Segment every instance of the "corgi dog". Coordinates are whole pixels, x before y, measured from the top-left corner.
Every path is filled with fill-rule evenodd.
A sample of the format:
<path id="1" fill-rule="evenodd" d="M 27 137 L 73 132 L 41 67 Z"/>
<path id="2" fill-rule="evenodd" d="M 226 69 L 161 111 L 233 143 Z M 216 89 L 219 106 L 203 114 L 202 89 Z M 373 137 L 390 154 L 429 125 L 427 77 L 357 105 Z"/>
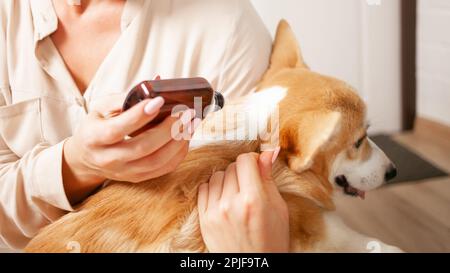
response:
<path id="1" fill-rule="evenodd" d="M 214 171 L 224 170 L 242 153 L 259 152 L 264 142 L 273 143 L 275 139 L 281 151 L 273 167 L 274 180 L 288 206 L 290 218 L 290 252 L 370 252 L 375 249 L 380 252 L 402 252 L 398 248 L 358 233 L 346 226 L 335 213 L 334 197 L 341 194 L 364 199 L 366 192 L 379 187 L 396 175 L 395 166 L 387 157 L 367 136 L 366 106 L 351 86 L 342 81 L 313 72 L 305 63 L 295 36 L 287 22 L 283 20 L 279 25 L 274 43 L 270 66 L 258 87 L 258 92 L 236 103 L 244 109 L 251 109 L 263 103 L 273 106 L 267 109 L 277 109 L 277 137 L 263 142 L 260 137 L 253 140 L 213 142 L 191 150 L 185 159 L 175 171 L 162 177 L 138 184 L 112 182 L 79 205 L 76 210 L 44 228 L 24 249 L 28 252 L 69 252 L 74 250 L 81 252 L 207 252 L 200 230 L 197 207 L 198 186 L 208 181 Z M 216 117 L 224 114 L 229 106 L 202 121 L 206 125 Z M 240 127 L 235 118 L 224 123 L 234 123 L 233 129 Z"/>

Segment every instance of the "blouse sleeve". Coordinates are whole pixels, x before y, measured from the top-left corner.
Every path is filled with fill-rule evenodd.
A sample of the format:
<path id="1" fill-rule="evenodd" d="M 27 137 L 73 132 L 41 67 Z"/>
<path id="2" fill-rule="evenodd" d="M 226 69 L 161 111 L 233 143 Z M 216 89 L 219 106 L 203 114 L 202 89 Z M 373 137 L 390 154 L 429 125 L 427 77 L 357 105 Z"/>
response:
<path id="1" fill-rule="evenodd" d="M 62 172 L 62 154 L 64 142 L 51 146 L 46 143 L 40 143 L 20 158 L 10 149 L 5 141 L 4 136 L 11 128 L 0 124 L 0 170 L 0 247 L 5 246 L 17 249 L 24 248 L 31 238 L 36 235 L 39 229 L 62 216 L 67 210 L 71 212 L 72 208 L 66 196 L 63 185 Z M 10 105 L 11 101 L 11 92 L 9 86 L 7 64 L 5 22 L 5 17 L 1 8 L 0 21 L 0 113 L 4 113 Z M 22 131 L 19 138 L 27 138 L 27 131 Z"/>

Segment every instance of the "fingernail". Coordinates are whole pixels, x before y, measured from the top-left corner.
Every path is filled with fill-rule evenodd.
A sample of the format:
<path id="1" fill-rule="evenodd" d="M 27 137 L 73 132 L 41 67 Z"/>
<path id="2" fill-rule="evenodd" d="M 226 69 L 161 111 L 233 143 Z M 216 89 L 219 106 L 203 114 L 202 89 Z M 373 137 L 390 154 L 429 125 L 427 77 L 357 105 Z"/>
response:
<path id="1" fill-rule="evenodd" d="M 156 75 L 154 78 L 154 80 L 161 80 L 161 79 L 160 75 Z"/>
<path id="2" fill-rule="evenodd" d="M 195 116 L 196 114 L 194 109 L 190 109 L 185 111 L 184 111 L 180 118 L 180 120 L 184 126 L 187 126 Z"/>
<path id="3" fill-rule="evenodd" d="M 147 115 L 151 115 L 158 111 L 164 104 L 164 99 L 161 97 L 157 97 L 146 103 L 148 104 L 144 107 L 144 111 Z"/>
<path id="4" fill-rule="evenodd" d="M 280 149 L 282 148 L 278 147 L 274 150 L 274 152 L 272 158 L 272 164 L 275 162 L 278 157 L 279 153 L 280 153 Z"/>

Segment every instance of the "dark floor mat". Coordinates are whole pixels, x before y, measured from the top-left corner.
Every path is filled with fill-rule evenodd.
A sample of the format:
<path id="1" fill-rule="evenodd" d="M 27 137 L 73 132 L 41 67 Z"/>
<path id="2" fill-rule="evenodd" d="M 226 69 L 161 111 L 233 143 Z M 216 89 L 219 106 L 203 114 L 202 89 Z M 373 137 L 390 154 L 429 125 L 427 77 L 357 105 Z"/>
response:
<path id="1" fill-rule="evenodd" d="M 433 178 L 448 176 L 448 174 L 442 170 L 432 165 L 432 164 L 402 145 L 397 142 L 390 137 L 385 135 L 378 135 L 370 137 L 386 154 L 396 165 L 398 169 L 398 176 L 388 184 L 403 182 L 409 182 Z"/>

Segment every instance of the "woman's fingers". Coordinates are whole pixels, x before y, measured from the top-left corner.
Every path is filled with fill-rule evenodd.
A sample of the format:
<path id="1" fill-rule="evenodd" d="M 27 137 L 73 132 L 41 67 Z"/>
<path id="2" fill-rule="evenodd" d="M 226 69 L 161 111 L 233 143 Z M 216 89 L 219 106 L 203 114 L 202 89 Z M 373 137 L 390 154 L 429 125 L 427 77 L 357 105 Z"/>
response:
<path id="1" fill-rule="evenodd" d="M 261 176 L 264 182 L 268 182 L 272 180 L 272 167 L 274 160 L 277 156 L 279 151 L 275 150 L 276 151 L 266 151 L 261 153 L 258 160 L 258 164 Z"/>
<path id="2" fill-rule="evenodd" d="M 137 160 L 146 156 L 152 154 L 177 137 L 172 135 L 172 130 L 173 126 L 177 126 L 180 122 L 189 124 L 195 115 L 194 110 L 190 109 L 191 110 L 185 111 L 180 119 L 169 117 L 165 119 L 162 123 L 142 133 L 135 137 L 117 144 L 111 147 L 111 152 L 126 162 Z"/>
<path id="3" fill-rule="evenodd" d="M 222 194 L 224 181 L 224 177 L 225 173 L 221 171 L 219 172 L 215 172 L 210 179 L 209 184 L 208 206 L 209 207 L 210 207 L 217 203 L 220 199 Z"/>
<path id="4" fill-rule="evenodd" d="M 143 173 L 154 172 L 160 169 L 173 169 L 178 165 L 175 165 L 178 156 L 184 158 L 187 152 L 189 143 L 186 141 L 179 141 L 173 140 L 168 143 L 153 153 L 137 160 L 129 162 L 125 164 L 124 169 L 125 170 L 132 173 Z"/>
<path id="5" fill-rule="evenodd" d="M 237 173 L 236 163 L 231 163 L 227 168 L 225 172 L 224 183 L 222 196 L 223 198 L 227 198 L 231 197 L 237 193 L 239 192 L 239 184 L 238 180 Z"/>
<path id="6" fill-rule="evenodd" d="M 272 165 L 272 159 L 274 152 L 272 151 L 266 151 L 261 153 L 258 159 L 258 163 L 260 171 L 261 177 L 265 180 L 266 180 L 271 177 Z"/>
<path id="7" fill-rule="evenodd" d="M 259 155 L 255 153 L 250 153 L 248 154 L 243 154 L 239 156 L 236 161 L 237 174 L 239 186 L 240 193 L 246 194 L 251 193 L 260 192 L 262 187 L 261 182 L 261 177 L 258 164 L 258 159 Z"/>
<path id="8" fill-rule="evenodd" d="M 273 185 L 271 175 L 273 159 L 276 158 L 276 152 L 266 152 L 259 155 L 254 153 L 240 155 L 235 164 L 230 164 L 224 172 L 217 172 L 211 178 L 209 185 L 203 185 L 199 187 L 198 203 L 201 232 L 209 251 L 214 252 L 287 252 L 289 248 L 289 216 L 286 203 L 280 196 L 271 200 L 267 185 Z M 237 198 L 228 198 L 237 192 Z M 275 185 L 271 188 L 276 190 Z M 221 187 L 223 189 L 220 197 Z"/>
<path id="9" fill-rule="evenodd" d="M 100 129 L 99 135 L 100 145 L 110 145 L 122 141 L 127 136 L 143 127 L 157 116 L 161 107 L 164 105 L 164 100 L 162 97 L 158 97 L 151 100 L 145 100 L 139 103 L 130 109 L 114 117 L 109 118 L 100 122 L 104 125 Z"/>
<path id="10" fill-rule="evenodd" d="M 204 183 L 200 185 L 198 191 L 198 209 L 200 218 L 202 218 L 203 213 L 204 213 L 207 211 L 208 207 L 208 201 L 209 189 L 209 185 L 206 183 Z"/>
<path id="11" fill-rule="evenodd" d="M 137 182 L 139 182 L 155 178 L 160 177 L 174 171 L 184 159 L 186 156 L 188 152 L 188 145 L 184 145 L 181 149 L 179 153 L 178 153 L 165 164 L 164 165 L 164 166 L 160 168 L 155 170 L 147 171 L 145 173 L 138 175 L 139 180 L 138 178 Z"/>

